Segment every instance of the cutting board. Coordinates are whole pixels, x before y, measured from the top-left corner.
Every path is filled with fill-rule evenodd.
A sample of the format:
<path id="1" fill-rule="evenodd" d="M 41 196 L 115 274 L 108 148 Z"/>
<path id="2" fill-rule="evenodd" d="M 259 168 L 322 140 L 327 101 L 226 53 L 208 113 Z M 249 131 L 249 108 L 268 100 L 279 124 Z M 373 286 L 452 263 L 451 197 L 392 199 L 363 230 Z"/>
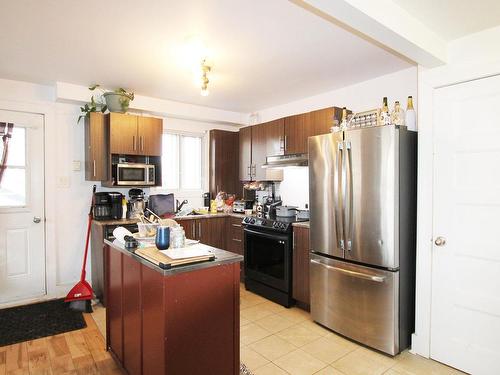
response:
<path id="1" fill-rule="evenodd" d="M 174 267 L 193 264 L 196 263 L 215 260 L 215 255 L 208 255 L 188 258 L 186 259 L 173 259 L 162 253 L 155 247 L 147 247 L 135 250 L 134 254 L 135 254 L 147 260 L 163 269 L 170 269 Z"/>

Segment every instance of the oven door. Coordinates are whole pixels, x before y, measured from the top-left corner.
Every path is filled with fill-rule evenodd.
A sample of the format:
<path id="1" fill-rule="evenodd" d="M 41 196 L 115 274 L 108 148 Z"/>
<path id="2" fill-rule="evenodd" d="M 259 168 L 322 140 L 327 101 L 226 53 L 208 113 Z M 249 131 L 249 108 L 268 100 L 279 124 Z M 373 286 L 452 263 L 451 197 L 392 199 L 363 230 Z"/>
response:
<path id="1" fill-rule="evenodd" d="M 244 230 L 244 257 L 245 277 L 285 292 L 289 292 L 291 288 L 292 256 L 292 245 L 289 235 L 271 232 L 264 232 L 246 227 Z"/>

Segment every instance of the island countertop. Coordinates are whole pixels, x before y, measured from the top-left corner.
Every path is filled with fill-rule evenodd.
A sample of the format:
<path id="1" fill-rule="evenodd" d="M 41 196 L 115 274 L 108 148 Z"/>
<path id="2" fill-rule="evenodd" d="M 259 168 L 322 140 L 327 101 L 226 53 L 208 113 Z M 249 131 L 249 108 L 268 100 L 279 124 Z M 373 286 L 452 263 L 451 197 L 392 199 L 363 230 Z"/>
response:
<path id="1" fill-rule="evenodd" d="M 179 273 L 195 271 L 200 269 L 214 267 L 227 264 L 238 263 L 243 261 L 243 256 L 227 251 L 213 247 L 211 247 L 211 250 L 215 256 L 215 260 L 196 263 L 189 265 L 179 266 L 168 269 L 164 269 L 142 257 L 137 255 L 126 249 L 117 241 L 110 241 L 105 238 L 104 243 L 126 255 L 136 260 L 142 264 L 158 272 L 165 276 L 171 275 Z"/>

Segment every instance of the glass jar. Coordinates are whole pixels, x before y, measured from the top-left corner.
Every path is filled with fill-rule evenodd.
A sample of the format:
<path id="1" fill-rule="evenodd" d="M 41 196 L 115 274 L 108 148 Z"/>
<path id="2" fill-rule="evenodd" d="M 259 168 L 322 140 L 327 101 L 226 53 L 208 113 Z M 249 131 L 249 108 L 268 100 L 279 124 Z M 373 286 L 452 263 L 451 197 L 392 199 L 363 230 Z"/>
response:
<path id="1" fill-rule="evenodd" d="M 172 226 L 170 235 L 171 237 L 170 242 L 171 248 L 181 248 L 185 247 L 185 232 L 182 226 L 177 226 L 173 227 Z"/>

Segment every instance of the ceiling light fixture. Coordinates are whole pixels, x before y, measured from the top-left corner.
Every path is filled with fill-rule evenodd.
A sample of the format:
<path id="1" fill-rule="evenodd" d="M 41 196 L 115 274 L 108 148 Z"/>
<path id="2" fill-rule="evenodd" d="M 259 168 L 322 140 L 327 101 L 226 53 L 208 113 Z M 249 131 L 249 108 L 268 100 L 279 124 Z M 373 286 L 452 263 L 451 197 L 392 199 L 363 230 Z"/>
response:
<path id="1" fill-rule="evenodd" d="M 209 80 L 207 76 L 207 74 L 211 71 L 211 67 L 206 63 L 206 59 L 203 59 L 201 63 L 201 70 L 202 74 L 201 79 L 201 90 L 200 94 L 203 96 L 208 96 L 209 94 L 208 86 Z"/>

